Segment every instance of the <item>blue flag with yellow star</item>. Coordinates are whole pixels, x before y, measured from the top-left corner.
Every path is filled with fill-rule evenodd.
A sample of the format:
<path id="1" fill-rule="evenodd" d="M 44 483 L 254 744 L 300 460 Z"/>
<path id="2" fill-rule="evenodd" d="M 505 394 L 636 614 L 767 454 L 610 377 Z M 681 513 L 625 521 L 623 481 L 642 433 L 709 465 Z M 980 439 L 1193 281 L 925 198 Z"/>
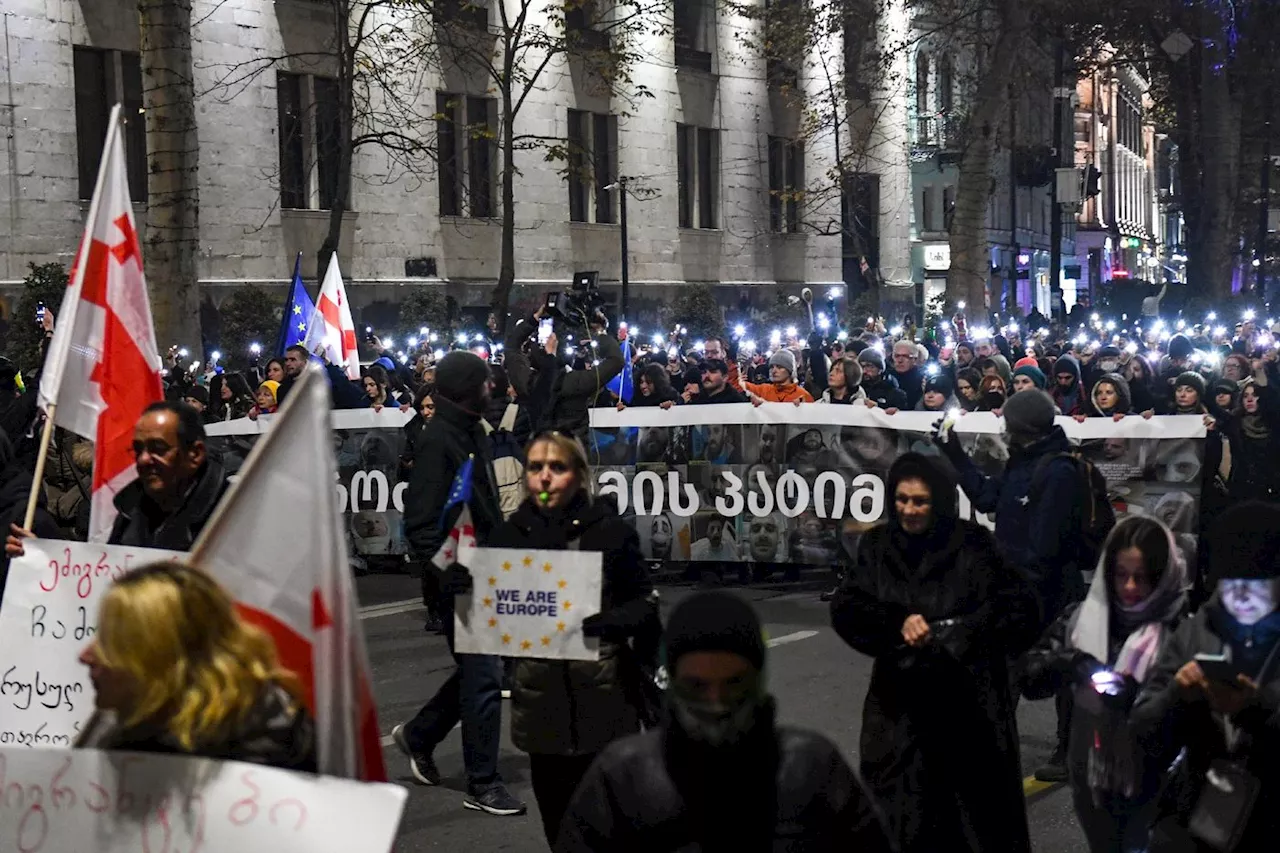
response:
<path id="1" fill-rule="evenodd" d="M 283 355 L 288 346 L 304 345 L 307 334 L 307 326 L 315 310 L 314 304 L 308 294 L 301 278 L 300 270 L 301 252 L 296 259 L 289 295 L 284 308 L 276 355 Z"/>
<path id="2" fill-rule="evenodd" d="M 447 499 L 442 509 L 438 525 L 443 528 L 450 510 L 455 506 L 461 504 L 465 506 L 470 500 L 472 495 L 472 480 L 474 468 L 474 457 L 469 457 L 460 467 L 454 479 Z"/>

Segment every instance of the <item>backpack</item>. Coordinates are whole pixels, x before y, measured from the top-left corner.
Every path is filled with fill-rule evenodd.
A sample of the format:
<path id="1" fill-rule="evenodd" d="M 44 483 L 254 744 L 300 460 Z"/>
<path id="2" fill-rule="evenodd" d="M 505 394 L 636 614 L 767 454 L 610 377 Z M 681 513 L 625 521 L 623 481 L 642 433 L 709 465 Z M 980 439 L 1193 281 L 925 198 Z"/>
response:
<path id="1" fill-rule="evenodd" d="M 515 438 L 513 431 L 519 411 L 519 404 L 511 403 L 507 407 L 497 428 L 487 428 L 489 438 L 499 502 L 504 519 L 509 518 L 526 498 L 524 472 L 525 458 L 523 449 Z"/>
<path id="2" fill-rule="evenodd" d="M 1043 480 L 1049 464 L 1057 460 L 1065 460 L 1071 463 L 1082 486 L 1084 500 L 1081 509 L 1081 527 L 1076 547 L 1077 565 L 1081 570 L 1088 571 L 1094 569 L 1102 552 L 1103 544 L 1116 522 L 1115 512 L 1109 496 L 1106 479 L 1096 466 L 1077 452 L 1065 451 L 1043 457 L 1037 464 L 1032 477 L 1032 495 L 1044 495 Z"/>

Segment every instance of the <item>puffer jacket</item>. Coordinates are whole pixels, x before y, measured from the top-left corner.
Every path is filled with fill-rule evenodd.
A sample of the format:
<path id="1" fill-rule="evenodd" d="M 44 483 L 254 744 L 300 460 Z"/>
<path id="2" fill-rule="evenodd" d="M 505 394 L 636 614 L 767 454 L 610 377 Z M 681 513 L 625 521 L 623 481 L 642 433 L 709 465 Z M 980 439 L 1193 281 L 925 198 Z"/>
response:
<path id="1" fill-rule="evenodd" d="M 1116 414 L 1126 415 L 1133 412 L 1132 394 L 1128 382 L 1118 374 L 1107 373 L 1100 376 L 1093 385 L 1090 394 L 1090 416 L 1111 417 Z M 1098 386 L 1103 383 L 1108 383 L 1117 390 L 1117 404 L 1110 410 L 1103 409 L 1098 402 Z"/>
<path id="2" fill-rule="evenodd" d="M 192 754 L 217 760 L 246 762 L 294 771 L 317 772 L 317 760 L 314 722 L 306 708 L 277 683 L 267 685 L 245 718 L 215 742 L 200 746 L 193 754 L 184 749 L 171 734 L 153 726 L 143 726 L 130 730 L 119 728 L 112 716 L 99 711 L 92 716 L 75 743 L 76 748 L 86 748 L 185 755 Z"/>
<path id="3" fill-rule="evenodd" d="M 601 751 L 608 743 L 640 729 L 638 686 L 639 671 L 626 640 L 640 632 L 653 616 L 652 589 L 636 531 L 618 516 L 616 507 L 609 498 L 588 499 L 585 491 L 560 511 L 543 511 L 530 498 L 509 519 L 493 531 L 487 543 L 490 547 L 553 550 L 573 549 L 603 554 L 601 614 L 617 631 L 601 641 L 598 661 L 567 661 L 524 658 L 517 660 L 512 698 L 512 741 L 519 749 L 533 754 L 588 755 Z"/>
<path id="4" fill-rule="evenodd" d="M 1280 612 L 1275 612 L 1250 628 L 1242 627 L 1227 615 L 1216 595 L 1193 616 L 1184 621 L 1160 657 L 1136 701 L 1130 720 L 1146 752 L 1168 766 L 1184 747 L 1186 754 L 1174 769 L 1161 803 L 1162 817 L 1157 820 L 1150 849 L 1154 852 L 1209 849 L 1187 844 L 1185 822 L 1197 800 L 1212 760 L 1231 757 L 1243 761 L 1247 770 L 1259 780 L 1262 788 L 1235 853 L 1260 853 L 1274 850 L 1280 831 Z M 1259 685 L 1255 700 L 1230 719 L 1241 738 L 1234 752 L 1228 748 L 1223 727 L 1202 694 L 1183 691 L 1174 679 L 1178 670 L 1199 653 L 1221 654 L 1227 646 Z"/>

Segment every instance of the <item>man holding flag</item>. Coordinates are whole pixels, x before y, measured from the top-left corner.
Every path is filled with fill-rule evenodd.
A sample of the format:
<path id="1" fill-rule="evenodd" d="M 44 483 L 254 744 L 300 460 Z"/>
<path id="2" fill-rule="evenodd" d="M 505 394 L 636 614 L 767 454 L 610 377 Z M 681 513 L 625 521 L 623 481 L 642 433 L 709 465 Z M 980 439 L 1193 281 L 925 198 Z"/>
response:
<path id="1" fill-rule="evenodd" d="M 459 350 L 445 355 L 437 365 L 434 399 L 437 410 L 418 441 L 413 470 L 405 499 L 405 528 L 413 557 L 432 571 L 431 564 L 443 572 L 441 612 L 447 642 L 458 668 L 412 720 L 393 728 L 394 743 L 409 757 L 412 774 L 423 785 L 437 785 L 441 777 L 432 757 L 435 749 L 460 720 L 469 790 L 463 807 L 496 815 L 524 815 L 526 806 L 507 791 L 497 770 L 501 728 L 501 664 L 500 657 L 454 653 L 453 596 L 471 591 L 472 577 L 464 564 L 467 548 L 483 545 L 489 533 L 503 520 L 487 437 L 480 422 L 493 385 L 485 361 L 469 351 Z"/>

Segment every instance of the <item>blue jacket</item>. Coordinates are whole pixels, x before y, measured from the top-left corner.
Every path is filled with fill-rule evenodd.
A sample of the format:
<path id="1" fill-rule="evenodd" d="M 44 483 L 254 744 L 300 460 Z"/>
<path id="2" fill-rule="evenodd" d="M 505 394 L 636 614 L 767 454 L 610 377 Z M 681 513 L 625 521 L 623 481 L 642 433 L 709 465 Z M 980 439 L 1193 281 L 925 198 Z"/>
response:
<path id="1" fill-rule="evenodd" d="M 1050 623 L 1067 604 L 1082 599 L 1086 591 L 1081 573 L 1086 567 L 1080 565 L 1078 540 L 1083 528 L 1084 484 L 1075 466 L 1066 459 L 1040 464 L 1042 458 L 1070 451 L 1070 443 L 1060 426 L 1055 426 L 1047 436 L 1024 448 L 1010 446 L 1010 457 L 1003 472 L 996 476 L 984 475 L 954 441 L 944 445 L 959 474 L 959 483 L 976 511 L 995 515 L 995 539 L 1007 562 L 1024 572 L 1040 594 L 1043 622 Z"/>

